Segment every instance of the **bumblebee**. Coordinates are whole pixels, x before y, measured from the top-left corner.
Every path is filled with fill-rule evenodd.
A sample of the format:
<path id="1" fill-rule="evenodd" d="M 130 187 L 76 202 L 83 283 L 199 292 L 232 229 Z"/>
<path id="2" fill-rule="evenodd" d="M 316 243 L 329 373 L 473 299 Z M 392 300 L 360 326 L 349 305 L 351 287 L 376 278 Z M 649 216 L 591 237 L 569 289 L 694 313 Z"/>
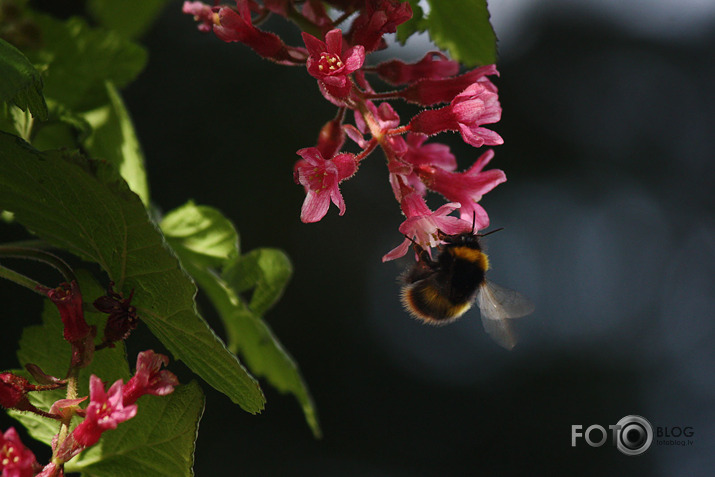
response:
<path id="1" fill-rule="evenodd" d="M 445 243 L 439 247 L 440 253 L 434 261 L 425 249 L 413 241 L 413 246 L 419 260 L 403 276 L 404 285 L 402 289 L 401 298 L 403 305 L 412 316 L 432 325 L 443 325 L 454 321 L 470 309 L 476 298 L 480 310 L 483 326 L 491 338 L 506 349 L 512 349 L 517 342 L 509 320 L 527 315 L 533 312 L 534 306 L 530 300 L 518 292 L 504 288 L 487 280 L 486 273 L 489 268 L 489 261 L 487 256 L 482 250 L 479 239 L 498 230 L 483 234 L 476 234 L 472 231 L 453 235 L 447 235 L 438 230 L 439 238 Z"/>

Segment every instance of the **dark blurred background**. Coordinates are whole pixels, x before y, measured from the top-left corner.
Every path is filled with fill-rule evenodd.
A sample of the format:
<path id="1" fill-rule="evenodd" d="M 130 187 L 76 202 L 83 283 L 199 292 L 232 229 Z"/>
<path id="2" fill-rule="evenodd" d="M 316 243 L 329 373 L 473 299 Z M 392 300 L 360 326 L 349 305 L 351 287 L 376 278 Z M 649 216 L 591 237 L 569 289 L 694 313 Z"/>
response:
<path id="1" fill-rule="evenodd" d="M 325 437 L 314 440 L 294 399 L 264 386 L 268 401 L 264 414 L 250 416 L 204 385 L 208 400 L 199 435 L 195 469 L 197 475 L 298 476 L 644 475 L 661 476 L 707 476 L 715 470 L 715 224 L 713 220 L 713 151 L 715 147 L 715 3 L 691 0 L 525 2 L 494 0 L 489 7 L 500 41 L 499 86 L 504 118 L 495 128 L 505 139 L 490 167 L 503 169 L 510 179 L 482 199 L 494 227 L 506 228 L 488 239 L 492 281 L 525 292 L 536 304 L 536 313 L 517 322 L 521 343 L 511 353 L 500 348 L 483 333 L 477 310 L 447 328 L 426 327 L 408 317 L 399 304 L 397 277 L 407 262 L 381 264 L 380 257 L 401 242 L 399 208 L 391 194 L 382 156 L 374 153 L 342 188 L 348 211 L 340 218 L 334 206 L 319 224 L 303 224 L 298 220 L 304 191 L 292 181 L 296 149 L 314 145 L 319 128 L 335 114 L 304 69 L 278 66 L 261 59 L 246 48 L 197 32 L 191 17 L 180 14 L 180 2 L 170 4 L 143 41 L 151 53 L 148 67 L 124 93 L 146 155 L 153 200 L 164 212 L 191 200 L 219 208 L 237 224 L 244 252 L 260 246 L 282 247 L 294 261 L 295 274 L 282 300 L 265 318 L 298 363 L 316 401 Z M 653 445 L 642 456 L 628 457 L 609 444 L 593 449 L 582 440 L 571 447 L 571 425 L 611 425 L 630 414 L 643 415 L 655 428 L 693 427 L 692 445 Z M 39 300 L 6 283 L 0 290 L 5 319 L 15 324 L 2 333 L 3 366 L 12 361 L 21 326 L 38 319 L 26 303 Z M 481 153 L 452 135 L 435 138 L 450 144 L 464 169 Z M 407 60 L 418 60 L 429 45 L 419 38 L 397 51 Z M 219 330 L 221 324 L 200 295 L 201 312 Z M 284 31 L 296 44 L 296 31 Z"/>

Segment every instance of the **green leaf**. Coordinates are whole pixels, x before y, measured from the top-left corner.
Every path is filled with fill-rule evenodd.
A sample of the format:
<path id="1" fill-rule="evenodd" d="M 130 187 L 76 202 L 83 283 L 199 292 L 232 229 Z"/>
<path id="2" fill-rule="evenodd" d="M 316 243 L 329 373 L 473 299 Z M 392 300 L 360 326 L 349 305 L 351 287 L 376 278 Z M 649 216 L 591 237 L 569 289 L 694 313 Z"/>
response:
<path id="1" fill-rule="evenodd" d="M 37 64 L 46 65 L 45 92 L 46 97 L 54 99 L 75 111 L 84 111 L 104 105 L 107 101 L 105 81 L 110 81 L 118 88 L 122 88 L 134 79 L 145 66 L 147 58 L 145 49 L 113 32 L 91 28 L 80 18 L 72 18 L 64 22 L 46 16 L 37 15 L 36 20 L 42 31 L 44 48 L 29 55 L 31 60 Z"/>
<path id="2" fill-rule="evenodd" d="M 191 261 L 206 267 L 220 267 L 228 260 L 235 258 L 239 254 L 238 235 L 232 223 L 219 211 L 211 207 L 196 205 L 192 200 L 188 203 L 168 213 L 161 222 L 161 227 L 170 243 L 178 245 L 176 249 L 182 259 L 189 253 L 191 257 Z"/>
<path id="3" fill-rule="evenodd" d="M 29 110 L 36 117 L 42 120 L 47 118 L 47 107 L 42 93 L 43 85 L 42 79 L 39 73 L 27 58 L 17 49 L 9 43 L 0 38 L 0 101 L 12 103 L 24 111 Z"/>
<path id="4" fill-rule="evenodd" d="M 166 215 L 161 224 L 162 229 L 167 239 L 181 259 L 183 265 L 211 300 L 223 322 L 227 332 L 230 351 L 241 354 L 253 374 L 267 378 L 269 383 L 281 392 L 294 394 L 301 406 L 307 422 L 316 436 L 320 436 L 320 429 L 314 404 L 296 364 L 253 307 L 254 300 L 259 309 L 266 311 L 279 297 L 291 273 L 290 262 L 283 252 L 270 249 L 260 249 L 238 258 L 238 239 L 233 225 L 219 212 L 209 207 L 196 205 L 190 202 Z M 242 291 L 256 287 L 249 307 L 241 299 L 238 291 L 210 268 L 226 265 L 231 279 L 241 283 Z M 248 273 L 247 278 L 242 281 L 241 269 Z M 246 262 L 242 268 L 232 264 Z"/>
<path id="5" fill-rule="evenodd" d="M 46 373 L 60 378 L 66 375 L 71 356 L 71 349 L 69 343 L 63 339 L 63 327 L 57 307 L 47 298 L 44 304 L 41 325 L 30 326 L 24 329 L 20 340 L 17 355 L 21 366 L 30 363 L 37 365 Z M 80 396 L 87 396 L 89 392 L 88 382 L 91 374 L 95 374 L 110 384 L 119 379 L 127 380 L 131 376 L 123 344 L 119 342 L 115 348 L 110 348 L 97 352 L 89 366 L 80 371 L 78 392 Z M 23 423 L 33 437 L 49 445 L 53 436 L 58 432 L 59 426 L 58 422 L 32 413 L 22 413 L 11 411 L 13 417 Z M 97 284 L 88 272 L 81 270 L 76 271 L 84 303 L 90 303 L 100 296 L 105 294 L 105 290 Z M 47 412 L 55 401 L 66 397 L 66 390 L 57 390 L 30 393 L 29 397 L 32 404 Z M 85 318 L 88 323 L 97 327 L 101 335 L 107 316 L 85 306 Z M 32 381 L 28 373 L 21 371 L 20 373 Z"/>
<path id="6" fill-rule="evenodd" d="M 263 408 L 264 398 L 258 385 L 197 312 L 194 300 L 197 288 L 181 268 L 177 259 L 149 217 L 138 196 L 130 191 L 111 164 L 101 161 L 89 160 L 65 151 L 38 152 L 18 138 L 0 132 L 0 208 L 14 212 L 16 220 L 45 240 L 84 259 L 99 264 L 125 295 L 134 288 L 134 303 L 141 319 L 176 358 L 182 360 L 209 384 L 246 410 L 255 414 Z"/>
<path id="7" fill-rule="evenodd" d="M 409 0 L 413 10 L 413 19 L 398 27 L 398 39 L 403 43 L 413 33 L 420 31 L 428 31 L 431 39 L 440 49 L 447 50 L 452 58 L 469 67 L 496 63 L 497 58 L 496 36 L 489 21 L 490 17 L 486 0 L 462 0 L 456 1 L 428 0 L 429 10 L 426 17 L 423 16 L 422 8 L 416 7 L 417 1 Z"/>
<path id="8" fill-rule="evenodd" d="M 108 81 L 105 83 L 109 104 L 83 114 L 84 119 L 92 126 L 92 132 L 83 143 L 87 151 L 92 157 L 106 160 L 115 165 L 129 186 L 142 200 L 145 206 L 149 206 L 149 192 L 143 154 L 130 117 L 119 92 L 112 82 Z"/>
<path id="9" fill-rule="evenodd" d="M 221 314 L 227 330 L 230 349 L 244 357 L 247 365 L 255 375 L 266 378 L 271 385 L 281 392 L 293 394 L 301 406 L 306 421 L 315 436 L 319 438 L 321 434 L 316 408 L 312 398 L 295 361 L 278 340 L 265 322 L 248 308 L 244 306 L 235 306 L 230 310 L 226 309 Z M 227 295 L 219 296 L 217 286 L 214 294 L 210 293 L 215 306 L 223 308 L 233 299 L 230 289 L 222 286 L 221 290 Z"/>
<path id="10" fill-rule="evenodd" d="M 169 0 L 117 0 L 113 1 L 103 0 L 89 0 L 87 6 L 90 13 L 102 26 L 115 31 L 127 38 L 136 38 L 142 35 L 150 26 Z"/>
<path id="11" fill-rule="evenodd" d="M 489 21 L 490 17 L 486 0 L 461 0 L 457 2 L 451 2 L 428 0 L 430 7 L 430 11 L 426 20 L 430 36 L 437 46 L 448 51 L 452 58 L 469 67 L 497 63 L 496 35 Z"/>
<path id="12" fill-rule="evenodd" d="M 119 425 L 116 429 L 104 433 L 99 443 L 65 465 L 66 472 L 83 472 L 85 476 L 100 477 L 134 477 L 138 475 L 160 476 L 193 476 L 194 447 L 199 423 L 204 407 L 204 396 L 196 381 L 185 385 L 176 387 L 172 394 L 165 396 L 144 396 L 137 402 L 138 412 L 135 417 Z"/>
<path id="13" fill-rule="evenodd" d="M 225 267 L 222 276 L 239 294 L 254 287 L 249 305 L 250 309 L 260 317 L 277 302 L 292 274 L 292 266 L 290 260 L 282 250 L 268 248 L 262 248 L 251 251 L 237 260 L 232 261 Z"/>

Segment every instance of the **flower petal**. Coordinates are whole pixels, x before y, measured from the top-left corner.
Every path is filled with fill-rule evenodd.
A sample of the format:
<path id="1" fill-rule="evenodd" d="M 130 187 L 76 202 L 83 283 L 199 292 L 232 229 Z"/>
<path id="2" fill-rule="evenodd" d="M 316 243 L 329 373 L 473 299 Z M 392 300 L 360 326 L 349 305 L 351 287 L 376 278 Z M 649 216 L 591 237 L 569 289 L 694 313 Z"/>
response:
<path id="1" fill-rule="evenodd" d="M 301 213 L 301 221 L 305 223 L 313 223 L 321 220 L 326 215 L 330 202 L 330 194 L 325 193 L 317 194 L 312 191 L 308 191 L 302 206 Z"/>

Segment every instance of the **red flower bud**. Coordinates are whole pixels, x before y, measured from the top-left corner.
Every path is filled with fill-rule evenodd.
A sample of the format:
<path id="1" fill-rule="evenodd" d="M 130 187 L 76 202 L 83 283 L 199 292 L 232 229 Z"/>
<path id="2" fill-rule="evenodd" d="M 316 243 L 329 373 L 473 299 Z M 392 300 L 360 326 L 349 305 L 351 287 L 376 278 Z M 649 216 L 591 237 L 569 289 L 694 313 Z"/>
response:
<path id="1" fill-rule="evenodd" d="M 79 343 L 91 334 L 91 329 L 84 319 L 82 296 L 79 287 L 75 280 L 71 284 L 63 283 L 58 287 L 54 289 L 41 289 L 58 308 L 64 327 L 64 338 L 72 344 Z"/>
<path id="2" fill-rule="evenodd" d="M 24 378 L 8 372 L 0 373 L 0 406 L 8 409 L 11 408 L 15 408 L 19 405 L 22 405 L 22 401 L 27 401 L 26 393 L 27 395 L 28 387 L 32 385 Z"/>

